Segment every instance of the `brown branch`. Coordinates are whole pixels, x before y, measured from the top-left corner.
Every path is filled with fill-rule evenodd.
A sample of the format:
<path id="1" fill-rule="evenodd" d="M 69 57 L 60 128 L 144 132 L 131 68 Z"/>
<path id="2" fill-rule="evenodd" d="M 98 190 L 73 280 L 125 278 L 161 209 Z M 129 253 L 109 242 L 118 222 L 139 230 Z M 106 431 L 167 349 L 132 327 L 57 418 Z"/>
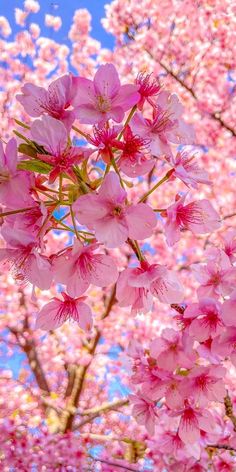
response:
<path id="1" fill-rule="evenodd" d="M 225 411 L 226 416 L 230 419 L 233 425 L 234 429 L 235 433 L 236 431 L 236 417 L 234 414 L 233 410 L 233 406 L 232 401 L 228 393 L 224 399 Z"/>
<path id="2" fill-rule="evenodd" d="M 88 456 L 94 461 L 100 462 L 102 463 L 116 467 L 133 472 L 142 472 L 136 468 L 135 468 L 128 466 L 123 465 L 115 462 L 108 461 L 103 459 L 95 458 L 91 456 Z"/>
<path id="3" fill-rule="evenodd" d="M 199 99 L 192 88 L 193 87 L 190 87 L 162 61 L 157 59 L 153 55 L 149 50 L 145 48 L 146 53 L 154 60 L 158 62 L 161 67 L 174 79 L 189 93 L 191 94 L 195 101 L 199 101 Z M 236 130 L 235 130 L 224 121 L 221 117 L 219 112 L 211 112 L 213 113 L 209 113 L 209 116 L 216 121 L 224 128 L 228 131 L 234 136 L 236 136 Z M 132 39 L 136 40 L 135 39 L 134 36 Z"/>
<path id="4" fill-rule="evenodd" d="M 71 394 L 68 400 L 66 407 L 63 411 L 61 417 L 61 430 L 63 433 L 67 431 L 71 431 L 73 428 L 73 424 L 77 410 L 80 397 L 83 389 L 87 371 L 89 368 L 92 360 L 85 366 L 80 365 L 76 367 L 73 383 L 71 390 Z M 111 292 L 110 297 L 108 302 L 104 313 L 100 319 L 105 319 L 109 315 L 116 300 L 115 296 L 116 290 L 116 285 L 114 285 Z M 101 332 L 97 331 L 96 335 L 87 347 L 88 353 L 93 357 L 95 353 L 98 344 L 101 337 Z"/>
<path id="5" fill-rule="evenodd" d="M 122 399 L 124 400 L 119 400 L 109 403 L 105 403 L 97 407 L 86 410 L 84 410 L 81 414 L 81 416 L 87 416 L 87 418 L 83 419 L 78 423 L 74 425 L 73 430 L 77 430 L 79 429 L 86 424 L 92 421 L 96 418 L 102 414 L 109 412 L 107 411 L 115 410 L 122 406 L 128 405 L 130 400 L 126 399 Z"/>
<path id="6" fill-rule="evenodd" d="M 222 449 L 236 452 L 236 449 L 228 445 L 220 444 L 211 444 L 206 446 L 208 447 L 206 448 L 209 448 Z"/>

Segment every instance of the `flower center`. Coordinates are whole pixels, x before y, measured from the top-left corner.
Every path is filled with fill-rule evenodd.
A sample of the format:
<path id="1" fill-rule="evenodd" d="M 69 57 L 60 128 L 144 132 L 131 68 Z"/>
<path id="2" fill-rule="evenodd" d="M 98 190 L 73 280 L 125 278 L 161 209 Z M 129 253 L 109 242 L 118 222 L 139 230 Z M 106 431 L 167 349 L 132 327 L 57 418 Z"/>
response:
<path id="1" fill-rule="evenodd" d="M 97 97 L 97 104 L 99 111 L 103 112 L 104 113 L 110 111 L 111 107 L 110 100 L 107 98 L 101 95 L 100 95 L 98 96 Z"/>

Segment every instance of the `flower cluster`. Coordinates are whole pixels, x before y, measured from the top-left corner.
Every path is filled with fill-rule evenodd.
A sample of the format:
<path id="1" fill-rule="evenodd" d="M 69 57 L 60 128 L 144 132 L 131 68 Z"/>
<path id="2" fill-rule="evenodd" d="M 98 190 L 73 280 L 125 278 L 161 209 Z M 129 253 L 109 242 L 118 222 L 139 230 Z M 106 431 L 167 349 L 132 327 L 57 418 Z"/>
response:
<path id="1" fill-rule="evenodd" d="M 201 459 L 201 443 L 206 446 L 223 438 L 220 424 L 215 428 L 214 421 L 218 414 L 209 412 L 217 402 L 222 403 L 227 395 L 224 378 L 227 372 L 222 364 L 226 357 L 235 365 L 236 326 L 233 319 L 236 305 L 235 233 L 226 234 L 224 247 L 207 249 L 205 264 L 193 264 L 192 271 L 200 285 L 197 289 L 198 300 L 194 303 L 187 301 L 181 275 L 167 265 L 152 260 L 146 256 L 145 247 L 148 238 L 154 238 L 160 230 L 166 238 L 166 251 L 176 247 L 184 232 L 190 232 L 194 235 L 209 234 L 221 227 L 220 216 L 209 200 L 190 195 L 200 184 L 211 186 L 207 172 L 198 165 L 196 154 L 188 146 L 196 144 L 192 126 L 183 119 L 184 109 L 176 95 L 164 90 L 150 75 L 139 74 L 134 83 L 121 84 L 117 71 L 112 63 L 99 66 L 93 80 L 68 74 L 53 81 L 47 89 L 28 83 L 24 85 L 17 99 L 32 119 L 29 124 L 17 121 L 22 130 L 16 130 L 17 140 L 13 138 L 4 146 L 0 142 L 0 175 L 1 233 L 6 245 L 0 249 L 0 261 L 12 269 L 15 279 L 20 283 L 32 283 L 34 300 L 40 290 L 56 289 L 57 295 L 42 307 L 37 315 L 36 328 L 51 331 L 71 318 L 84 331 L 92 331 L 94 322 L 88 290 L 92 285 L 100 288 L 115 287 L 115 296 L 118 307 L 130 307 L 132 316 L 151 312 L 159 302 L 173 307 L 179 314 L 174 320 L 176 328 L 167 328 L 146 347 L 133 342 L 130 348 L 134 371 L 131 382 L 136 394 L 130 396 L 134 416 L 141 425 L 145 425 L 150 435 L 154 435 L 158 417 L 172 417 L 172 426 L 161 435 L 167 439 L 159 448 L 176 447 L 176 459 L 189 458 Z M 152 198 L 163 184 L 175 180 L 184 184 L 184 191 L 177 193 L 165 208 L 155 208 Z M 68 239 L 61 249 L 53 251 L 50 241 L 51 234 L 68 232 Z M 121 268 L 118 251 L 125 248 L 129 254 L 129 265 Z M 133 190 L 144 178 L 147 184 L 145 192 L 137 198 Z"/>

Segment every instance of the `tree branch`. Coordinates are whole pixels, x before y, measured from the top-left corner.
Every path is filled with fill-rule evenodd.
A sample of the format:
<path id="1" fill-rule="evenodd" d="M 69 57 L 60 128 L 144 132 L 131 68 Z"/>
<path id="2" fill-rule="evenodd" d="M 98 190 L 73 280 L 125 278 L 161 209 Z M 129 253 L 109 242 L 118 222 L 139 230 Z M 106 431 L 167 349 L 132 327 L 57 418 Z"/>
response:
<path id="1" fill-rule="evenodd" d="M 232 401 L 228 393 L 224 399 L 225 411 L 226 416 L 230 419 L 233 425 L 234 429 L 235 433 L 236 431 L 236 417 L 234 414 L 233 410 L 233 406 Z"/>

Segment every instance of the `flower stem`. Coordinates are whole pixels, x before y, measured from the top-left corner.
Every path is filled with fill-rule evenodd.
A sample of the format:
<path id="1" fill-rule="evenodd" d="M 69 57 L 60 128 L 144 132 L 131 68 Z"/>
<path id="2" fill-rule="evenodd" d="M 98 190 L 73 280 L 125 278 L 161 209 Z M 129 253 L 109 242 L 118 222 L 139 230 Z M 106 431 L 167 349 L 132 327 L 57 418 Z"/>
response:
<path id="1" fill-rule="evenodd" d="M 85 138 L 86 138 L 86 140 L 88 139 L 89 135 L 83 132 L 76 127 L 74 126 L 72 126 L 72 129 L 78 133 Z"/>
<path id="2" fill-rule="evenodd" d="M 166 175 L 159 181 L 147 192 L 143 195 L 143 196 L 139 201 L 139 203 L 144 202 L 149 195 L 151 194 L 160 186 L 166 181 L 170 178 L 174 170 L 175 169 L 170 169 L 172 170 L 168 171 Z"/>
<path id="3" fill-rule="evenodd" d="M 124 131 L 126 127 L 129 123 L 135 112 L 137 108 L 137 105 L 134 105 L 131 110 L 126 120 L 123 128 L 118 137 L 118 140 L 120 140 L 123 135 Z"/>

